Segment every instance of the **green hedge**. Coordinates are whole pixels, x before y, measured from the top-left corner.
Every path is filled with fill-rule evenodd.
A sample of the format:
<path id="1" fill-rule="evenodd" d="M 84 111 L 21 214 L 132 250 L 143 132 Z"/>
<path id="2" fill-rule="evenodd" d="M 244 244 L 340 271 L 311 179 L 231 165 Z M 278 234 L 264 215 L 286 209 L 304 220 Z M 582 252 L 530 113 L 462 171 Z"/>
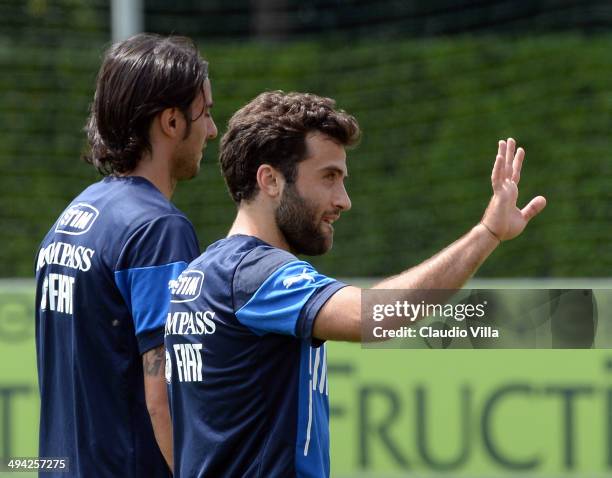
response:
<path id="1" fill-rule="evenodd" d="M 331 253 L 312 261 L 325 273 L 338 276 L 377 276 L 396 273 L 424 259 L 465 232 L 480 219 L 490 193 L 489 177 L 498 139 L 514 135 L 528 152 L 521 187 L 521 204 L 536 194 L 545 194 L 550 204 L 519 239 L 504 244 L 481 269 L 480 275 L 492 277 L 540 276 L 609 276 L 612 265 L 612 200 L 611 120 L 612 36 L 582 37 L 570 33 L 539 37 L 457 37 L 450 39 L 384 41 L 368 37 L 350 44 L 330 38 L 282 45 L 198 43 L 210 62 L 215 101 L 214 115 L 221 134 L 231 113 L 263 89 L 306 90 L 336 98 L 340 106 L 357 116 L 365 133 L 360 146 L 349 153 L 349 188 L 354 208 L 337 223 L 335 245 Z M 30 276 L 36 246 L 67 203 L 97 175 L 78 158 L 84 144 L 82 131 L 105 38 L 98 34 L 91 42 L 60 41 L 50 49 L 33 41 L 19 44 L 0 37 L 0 63 L 5 73 L 0 78 L 0 215 L 1 223 L 0 276 Z M 193 221 L 203 246 L 226 234 L 235 212 L 216 165 L 218 141 L 209 146 L 199 178 L 179 186 L 174 201 Z"/>

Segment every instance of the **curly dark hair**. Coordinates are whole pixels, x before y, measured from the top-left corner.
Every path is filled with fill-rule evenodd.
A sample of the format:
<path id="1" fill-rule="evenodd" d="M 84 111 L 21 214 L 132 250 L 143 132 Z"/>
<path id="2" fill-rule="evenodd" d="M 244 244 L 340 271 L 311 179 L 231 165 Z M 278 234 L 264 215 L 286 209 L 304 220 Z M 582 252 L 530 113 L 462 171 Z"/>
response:
<path id="1" fill-rule="evenodd" d="M 335 109 L 335 100 L 307 93 L 271 91 L 259 95 L 233 115 L 228 124 L 228 129 L 222 139 L 220 149 L 220 166 L 232 199 L 237 203 L 251 200 L 258 190 L 256 176 L 259 165 L 268 164 L 280 171 L 288 183 L 294 183 L 298 164 L 306 158 L 306 135 L 311 132 L 320 132 L 343 146 L 352 146 L 358 142 L 360 135 L 359 126 L 355 118 L 344 111 Z"/>
<path id="2" fill-rule="evenodd" d="M 135 168 L 145 151 L 151 151 L 149 128 L 155 115 L 167 108 L 177 107 L 187 120 L 187 135 L 193 120 L 190 105 L 204 86 L 208 73 L 208 64 L 200 56 L 194 42 L 189 38 L 177 36 L 163 37 L 152 34 L 138 34 L 124 41 L 112 45 L 106 53 L 97 78 L 96 90 L 85 129 L 90 147 L 89 153 L 84 156 L 85 161 L 95 166 L 102 175 L 127 173 Z"/>

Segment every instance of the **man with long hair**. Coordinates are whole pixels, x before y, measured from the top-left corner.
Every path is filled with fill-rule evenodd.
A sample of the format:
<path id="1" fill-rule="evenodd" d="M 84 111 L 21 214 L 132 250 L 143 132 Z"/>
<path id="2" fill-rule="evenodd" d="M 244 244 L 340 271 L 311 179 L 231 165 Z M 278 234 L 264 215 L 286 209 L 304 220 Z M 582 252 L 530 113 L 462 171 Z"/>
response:
<path id="1" fill-rule="evenodd" d="M 165 361 L 163 335 L 171 285 L 187 264 L 200 253 L 192 223 L 170 201 L 178 181 L 193 178 L 198 172 L 206 142 L 216 137 L 217 130 L 211 116 L 212 96 L 207 64 L 200 56 L 194 43 L 186 38 L 139 34 L 108 49 L 100 70 L 86 130 L 91 152 L 84 158 L 106 177 L 81 192 L 64 210 L 41 243 L 36 262 L 36 338 L 41 405 L 39 455 L 43 457 L 68 457 L 71 476 L 146 477 L 169 476 L 173 460 L 171 427 L 164 376 Z"/>

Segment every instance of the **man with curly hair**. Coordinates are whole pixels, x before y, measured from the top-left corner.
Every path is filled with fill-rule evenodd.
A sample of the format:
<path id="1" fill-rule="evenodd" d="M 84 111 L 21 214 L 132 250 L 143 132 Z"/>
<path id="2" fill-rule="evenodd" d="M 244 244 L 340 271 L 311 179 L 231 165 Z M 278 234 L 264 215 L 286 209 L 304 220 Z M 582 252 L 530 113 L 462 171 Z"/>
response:
<path id="1" fill-rule="evenodd" d="M 258 96 L 233 116 L 221 145 L 220 164 L 228 189 L 239 210 L 227 237 L 212 245 L 181 274 L 178 282 L 186 285 L 172 295 L 166 328 L 167 377 L 169 381 L 175 449 L 175 477 L 219 476 L 308 477 L 329 477 L 329 418 L 326 340 L 360 341 L 362 337 L 361 290 L 323 275 L 295 255 L 322 255 L 332 247 L 335 221 L 352 206 L 344 184 L 347 173 L 345 148 L 355 144 L 361 134 L 356 119 L 336 107 L 332 99 L 299 93 L 267 92 Z M 461 238 L 428 260 L 375 286 L 382 289 L 454 289 L 460 287 L 501 242 L 519 235 L 529 220 L 545 207 L 545 198 L 536 197 L 522 210 L 517 208 L 518 183 L 524 151 L 511 139 L 500 142 L 492 176 L 493 196 L 481 221 Z M 200 288 L 186 286 L 199 278 L 204 282 Z"/>

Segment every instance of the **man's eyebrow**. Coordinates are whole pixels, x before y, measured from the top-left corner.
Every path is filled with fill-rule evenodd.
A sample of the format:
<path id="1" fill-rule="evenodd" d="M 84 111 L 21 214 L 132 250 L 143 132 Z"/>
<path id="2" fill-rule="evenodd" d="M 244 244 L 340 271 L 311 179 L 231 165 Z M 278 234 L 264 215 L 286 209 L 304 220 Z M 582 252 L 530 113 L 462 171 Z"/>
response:
<path id="1" fill-rule="evenodd" d="M 336 172 L 340 174 L 345 177 L 348 177 L 348 173 L 347 171 L 345 175 L 345 171 L 342 168 L 334 166 L 328 166 L 321 168 L 322 173 L 323 172 L 329 171 L 327 172 Z"/>

